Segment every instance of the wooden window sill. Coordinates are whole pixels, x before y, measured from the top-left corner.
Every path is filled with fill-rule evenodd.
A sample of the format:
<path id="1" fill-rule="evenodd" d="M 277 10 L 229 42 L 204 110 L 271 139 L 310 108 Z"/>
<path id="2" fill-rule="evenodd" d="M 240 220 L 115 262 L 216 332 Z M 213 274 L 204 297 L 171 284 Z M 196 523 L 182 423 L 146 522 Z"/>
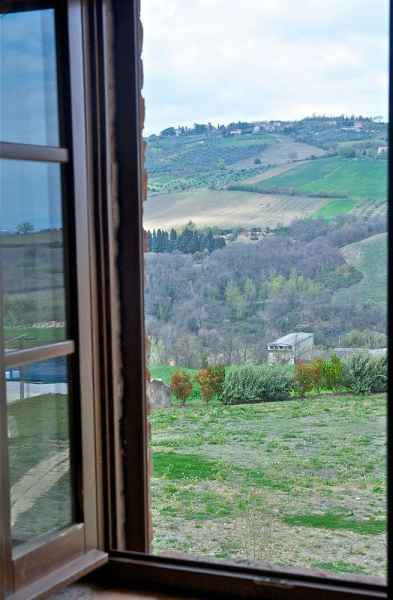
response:
<path id="1" fill-rule="evenodd" d="M 86 584 L 77 584 L 71 586 L 64 590 L 50 596 L 48 600 L 135 600 L 196 600 L 194 597 L 186 596 L 181 597 L 172 595 L 146 592 L 110 589 Z"/>

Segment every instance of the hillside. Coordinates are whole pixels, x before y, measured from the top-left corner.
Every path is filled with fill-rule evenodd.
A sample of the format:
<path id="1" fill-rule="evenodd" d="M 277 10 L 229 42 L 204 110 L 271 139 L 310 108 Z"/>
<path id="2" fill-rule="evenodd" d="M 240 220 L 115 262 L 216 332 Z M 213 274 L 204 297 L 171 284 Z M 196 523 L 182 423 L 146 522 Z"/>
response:
<path id="1" fill-rule="evenodd" d="M 348 288 L 344 289 L 338 291 L 335 296 L 339 301 L 351 304 L 363 303 L 366 300 L 370 302 L 385 305 L 387 301 L 387 233 L 381 233 L 356 243 L 350 244 L 342 248 L 342 253 L 347 263 L 354 267 L 363 274 L 363 279 L 358 283 Z"/>
<path id="2" fill-rule="evenodd" d="M 287 224 L 293 219 L 306 216 L 312 216 L 329 220 L 349 212 L 368 217 L 384 211 L 387 194 L 387 167 L 386 154 L 380 153 L 381 147 L 386 149 L 386 125 L 365 118 L 357 129 L 353 120 L 339 117 L 335 118 L 312 118 L 297 122 L 232 123 L 226 126 L 196 125 L 192 128 L 170 128 L 147 139 L 146 158 L 149 200 L 145 214 L 145 228 L 183 227 L 190 219 L 200 226 L 239 227 L 266 226 L 273 227 L 279 223 Z M 249 193 L 258 194 L 258 198 L 252 198 Z"/>
<path id="3" fill-rule="evenodd" d="M 335 121 L 309 119 L 303 124 L 281 124 L 272 132 L 221 134 L 216 130 L 199 135 L 181 132 L 148 139 L 149 198 L 144 207 L 144 228 L 150 230 L 183 229 L 191 220 L 197 228 L 246 229 L 237 239 L 245 243 L 235 243 L 229 235 L 223 248 L 204 254 L 200 251 L 179 252 L 157 248 L 146 254 L 147 275 L 145 293 L 146 327 L 158 365 L 174 360 L 176 364 L 196 368 L 207 358 L 231 364 L 248 360 L 265 361 L 267 343 L 291 331 L 314 331 L 316 345 L 326 349 L 336 347 L 341 337 L 352 330 L 386 331 L 386 233 L 387 182 L 386 139 L 370 119 L 360 131 Z M 317 140 L 323 136 L 324 142 L 317 147 Z"/>
<path id="4" fill-rule="evenodd" d="M 357 159 L 350 159 L 334 156 L 305 162 L 272 177 L 264 177 L 262 181 L 252 183 L 236 184 L 235 188 L 262 193 L 273 192 L 284 193 L 291 189 L 295 193 L 331 195 L 347 197 L 353 200 L 370 200 L 376 202 L 384 202 L 387 197 L 387 164 L 385 160 L 371 158 Z"/>
<path id="5" fill-rule="evenodd" d="M 295 159 L 306 159 L 311 157 L 324 155 L 325 151 L 313 145 L 295 141 L 288 135 L 260 132 L 234 136 L 212 133 L 184 136 L 152 136 L 148 139 L 146 155 L 146 168 L 149 175 L 149 192 L 168 192 L 205 187 L 220 189 L 228 185 L 262 173 L 271 166 L 285 164 Z"/>

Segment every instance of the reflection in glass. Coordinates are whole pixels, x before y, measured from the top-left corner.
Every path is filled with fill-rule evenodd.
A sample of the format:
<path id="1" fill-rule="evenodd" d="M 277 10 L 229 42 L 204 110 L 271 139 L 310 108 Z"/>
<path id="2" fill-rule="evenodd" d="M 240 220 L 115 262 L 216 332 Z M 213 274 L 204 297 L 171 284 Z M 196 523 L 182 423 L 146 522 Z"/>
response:
<path id="1" fill-rule="evenodd" d="M 54 9 L 0 14 L 0 106 L 0 140 L 9 142 L 48 145 L 58 145 L 59 141 L 58 108 L 57 95 Z"/>
<path id="2" fill-rule="evenodd" d="M 67 363 L 65 357 L 59 358 L 6 370 L 9 452 L 11 491 L 11 512 L 12 536 L 15 544 L 25 542 L 36 536 L 68 526 L 72 521 L 70 458 L 68 382 Z"/>
<path id="3" fill-rule="evenodd" d="M 6 350 L 19 349 L 64 340 L 65 303 L 64 294 L 64 254 L 61 209 L 60 166 L 56 164 L 36 163 L 25 161 L 11 161 L 3 160 L 0 164 L 0 242 L 3 260 L 3 281 L 5 293 L 4 308 L 5 344 Z"/>

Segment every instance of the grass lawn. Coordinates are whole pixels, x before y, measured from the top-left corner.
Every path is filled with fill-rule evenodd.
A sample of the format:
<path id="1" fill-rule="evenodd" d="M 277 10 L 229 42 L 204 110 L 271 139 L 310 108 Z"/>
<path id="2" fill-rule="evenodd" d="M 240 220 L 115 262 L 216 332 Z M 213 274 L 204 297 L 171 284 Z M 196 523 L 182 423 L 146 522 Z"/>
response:
<path id="1" fill-rule="evenodd" d="M 180 368 L 178 366 L 160 365 L 149 365 L 149 369 L 151 377 L 155 379 L 162 379 L 162 381 L 168 385 L 170 384 L 172 375 Z M 182 367 L 181 370 L 187 372 L 193 377 L 195 377 L 199 369 L 191 369 Z"/>
<path id="2" fill-rule="evenodd" d="M 385 574 L 386 528 L 385 432 L 386 395 L 376 395 L 367 397 L 348 396 L 228 407 L 216 404 L 208 408 L 194 400 L 186 409 L 174 408 L 153 411 L 151 418 L 152 432 L 153 476 L 151 483 L 155 552 L 177 551 L 207 558 L 266 561 L 283 566 L 294 565 L 338 573 Z M 171 367 L 153 367 L 154 376 L 168 381 Z"/>
<path id="3" fill-rule="evenodd" d="M 156 410 L 151 413 L 153 470 L 151 489 L 154 535 L 153 550 L 157 553 L 173 551 L 214 559 L 265 561 L 284 566 L 293 565 L 340 573 L 385 574 L 386 535 L 386 491 L 385 458 L 386 395 L 327 397 L 317 399 L 225 407 L 217 402 L 206 408 L 199 400 L 197 392 L 187 407 Z M 22 539 L 68 523 L 70 514 L 68 470 L 51 487 L 45 488 L 48 475 L 47 461 L 68 450 L 67 396 L 61 395 L 44 395 L 9 405 L 11 483 L 13 487 L 24 481 L 28 483 L 26 497 L 12 499 L 19 502 L 19 511 L 14 528 L 15 537 Z M 168 382 L 174 367 L 151 367 L 152 373 Z M 36 472 L 38 467 L 43 473 L 29 480 L 29 473 Z M 26 510 L 20 510 L 20 503 L 27 501 Z"/>

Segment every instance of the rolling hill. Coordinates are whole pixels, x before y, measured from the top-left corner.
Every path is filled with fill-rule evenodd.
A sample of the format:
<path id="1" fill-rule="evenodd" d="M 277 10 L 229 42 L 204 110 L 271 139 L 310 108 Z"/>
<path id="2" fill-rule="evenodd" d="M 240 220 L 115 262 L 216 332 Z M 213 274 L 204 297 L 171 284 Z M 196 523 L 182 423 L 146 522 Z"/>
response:
<path id="1" fill-rule="evenodd" d="M 305 159 L 324 155 L 325 151 L 313 145 L 295 141 L 290 136 L 259 132 L 255 134 L 236 135 L 238 136 L 211 134 L 184 136 L 152 136 L 147 140 L 146 161 L 146 168 L 149 175 L 148 185 L 151 192 L 169 192 L 206 187 L 221 189 L 228 185 L 262 173 L 272 165 L 288 164 L 295 159 Z"/>
<path id="2" fill-rule="evenodd" d="M 238 227 L 266 226 L 273 227 L 279 223 L 287 224 L 293 219 L 312 216 L 329 220 L 349 212 L 366 218 L 386 212 L 387 184 L 387 162 L 378 156 L 379 145 L 384 144 L 384 127 L 366 120 L 362 132 L 348 126 L 350 122 L 337 118 L 333 119 L 306 119 L 300 122 L 288 122 L 275 129 L 249 128 L 252 132 L 233 132 L 234 124 L 223 129 L 207 128 L 204 133 L 182 134 L 151 136 L 147 139 L 146 166 L 148 177 L 149 200 L 145 208 L 145 229 L 181 227 L 191 220 L 199 226 Z M 349 159 L 341 154 L 343 146 L 355 156 Z"/>
<path id="3" fill-rule="evenodd" d="M 350 244 L 342 248 L 342 252 L 346 262 L 360 271 L 363 275 L 363 279 L 358 283 L 348 288 L 338 291 L 335 296 L 339 300 L 347 302 L 351 304 L 362 303 L 366 301 L 381 304 L 386 304 L 387 300 L 387 233 L 381 233 L 356 243 Z"/>

